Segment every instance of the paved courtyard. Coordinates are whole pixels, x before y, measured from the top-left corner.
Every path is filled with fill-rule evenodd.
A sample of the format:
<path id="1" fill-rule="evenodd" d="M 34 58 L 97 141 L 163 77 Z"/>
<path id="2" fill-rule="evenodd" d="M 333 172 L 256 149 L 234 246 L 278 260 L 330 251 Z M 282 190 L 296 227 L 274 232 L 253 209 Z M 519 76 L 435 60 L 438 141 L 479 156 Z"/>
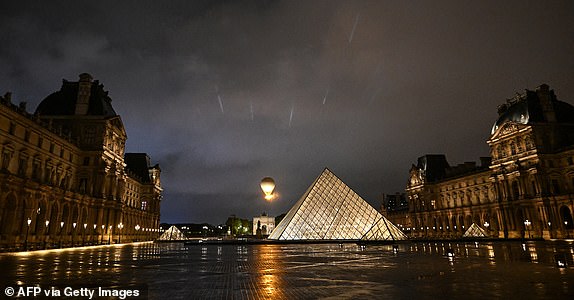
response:
<path id="1" fill-rule="evenodd" d="M 49 289 L 63 291 L 67 286 L 71 290 L 92 289 L 138 290 L 139 297 L 126 297 L 126 299 L 288 299 L 491 299 L 574 299 L 574 250 L 571 242 L 490 242 L 485 243 L 403 243 L 398 245 L 398 251 L 394 253 L 392 245 L 370 245 L 363 247 L 353 244 L 285 244 L 263 245 L 196 245 L 186 246 L 180 243 L 163 244 L 143 243 L 139 244 L 11 254 L 0 254 L 0 281 L 3 289 L 37 286 L 43 291 Z M 557 254 L 570 264 L 565 268 L 557 267 L 554 259 Z M 448 248 L 454 251 L 454 260 L 446 255 Z M 68 298 L 89 299 L 86 295 L 79 294 Z M 119 297 L 97 297 L 97 291 L 94 299 L 118 299 Z"/>

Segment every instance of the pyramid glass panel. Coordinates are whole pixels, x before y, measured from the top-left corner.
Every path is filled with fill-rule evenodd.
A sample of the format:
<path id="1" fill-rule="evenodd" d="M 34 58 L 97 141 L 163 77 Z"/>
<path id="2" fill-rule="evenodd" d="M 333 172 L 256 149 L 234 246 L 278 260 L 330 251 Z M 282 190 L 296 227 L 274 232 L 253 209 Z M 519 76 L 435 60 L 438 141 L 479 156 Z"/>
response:
<path id="1" fill-rule="evenodd" d="M 271 234 L 268 239 L 283 240 L 398 240 L 406 239 L 405 235 L 395 226 L 364 200 L 329 170 L 326 168 L 291 209 Z"/>

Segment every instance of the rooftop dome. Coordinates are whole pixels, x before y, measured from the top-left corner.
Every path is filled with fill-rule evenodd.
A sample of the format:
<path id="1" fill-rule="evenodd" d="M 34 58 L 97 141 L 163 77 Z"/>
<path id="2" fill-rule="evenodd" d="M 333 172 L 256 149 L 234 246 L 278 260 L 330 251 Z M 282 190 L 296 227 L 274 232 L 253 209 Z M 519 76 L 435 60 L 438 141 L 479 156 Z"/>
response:
<path id="1" fill-rule="evenodd" d="M 45 98 L 38 106 L 35 113 L 39 115 L 49 116 L 72 115 L 85 115 L 111 117 L 117 115 L 111 104 L 111 99 L 108 95 L 108 92 L 103 90 L 103 85 L 97 81 L 92 81 L 92 77 L 86 73 L 80 74 L 80 80 L 76 82 L 71 82 L 64 79 L 61 89 Z"/>
<path id="2" fill-rule="evenodd" d="M 553 90 L 549 90 L 548 85 L 543 84 L 534 91 L 526 90 L 526 94 L 519 94 L 513 99 L 508 100 L 506 104 L 499 106 L 499 116 L 492 128 L 491 135 L 501 126 L 508 122 L 513 122 L 523 124 L 543 123 L 550 122 L 549 118 L 549 114 L 554 114 L 556 123 L 574 123 L 574 106 L 562 101 L 557 100 Z M 543 107 L 546 103 L 550 109 L 545 112 Z"/>

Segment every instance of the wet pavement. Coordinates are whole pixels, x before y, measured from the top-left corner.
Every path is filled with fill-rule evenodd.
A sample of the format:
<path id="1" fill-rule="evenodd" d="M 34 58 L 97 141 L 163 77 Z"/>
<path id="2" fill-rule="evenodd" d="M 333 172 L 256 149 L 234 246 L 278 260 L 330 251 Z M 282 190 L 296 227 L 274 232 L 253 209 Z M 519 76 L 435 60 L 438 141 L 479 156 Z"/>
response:
<path id="1" fill-rule="evenodd" d="M 94 291 L 91 299 L 120 299 L 122 295 L 126 299 L 320 299 L 494 299 L 574 299 L 574 244 L 566 242 L 528 242 L 524 244 L 516 242 L 457 243 L 400 243 L 396 252 L 391 245 L 321 244 L 222 245 L 184 245 L 180 243 L 156 244 L 152 243 L 7 254 L 0 254 L 0 299 L 13 290 L 15 295 L 35 288 L 43 294 L 47 291 L 60 291 L 60 299 L 90 299 L 87 290 Z M 557 267 L 556 258 L 569 264 L 563 268 Z M 447 256 L 450 248 L 455 258 Z M 98 297 L 98 293 L 112 296 Z M 132 292 L 131 297 L 126 294 L 128 289 Z"/>

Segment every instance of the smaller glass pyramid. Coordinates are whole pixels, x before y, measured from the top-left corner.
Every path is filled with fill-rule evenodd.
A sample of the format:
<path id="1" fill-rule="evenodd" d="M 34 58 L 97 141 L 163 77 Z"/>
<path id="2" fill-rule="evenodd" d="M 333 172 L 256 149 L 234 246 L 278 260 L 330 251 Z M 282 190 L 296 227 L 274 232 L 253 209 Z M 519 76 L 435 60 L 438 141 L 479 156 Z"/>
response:
<path id="1" fill-rule="evenodd" d="M 482 238 L 487 237 L 486 231 L 477 225 L 478 224 L 473 223 L 467 230 L 463 235 L 463 237 L 480 237 Z"/>
<path id="2" fill-rule="evenodd" d="M 351 189 L 328 169 L 326 168 L 291 209 L 271 234 L 268 239 L 283 240 L 367 240 L 373 241 L 400 240 L 406 239 L 405 235 L 395 226 Z"/>
<path id="3" fill-rule="evenodd" d="M 172 225 L 169 229 L 164 232 L 158 239 L 158 240 L 163 241 L 172 241 L 187 240 L 187 237 L 174 225 Z"/>

